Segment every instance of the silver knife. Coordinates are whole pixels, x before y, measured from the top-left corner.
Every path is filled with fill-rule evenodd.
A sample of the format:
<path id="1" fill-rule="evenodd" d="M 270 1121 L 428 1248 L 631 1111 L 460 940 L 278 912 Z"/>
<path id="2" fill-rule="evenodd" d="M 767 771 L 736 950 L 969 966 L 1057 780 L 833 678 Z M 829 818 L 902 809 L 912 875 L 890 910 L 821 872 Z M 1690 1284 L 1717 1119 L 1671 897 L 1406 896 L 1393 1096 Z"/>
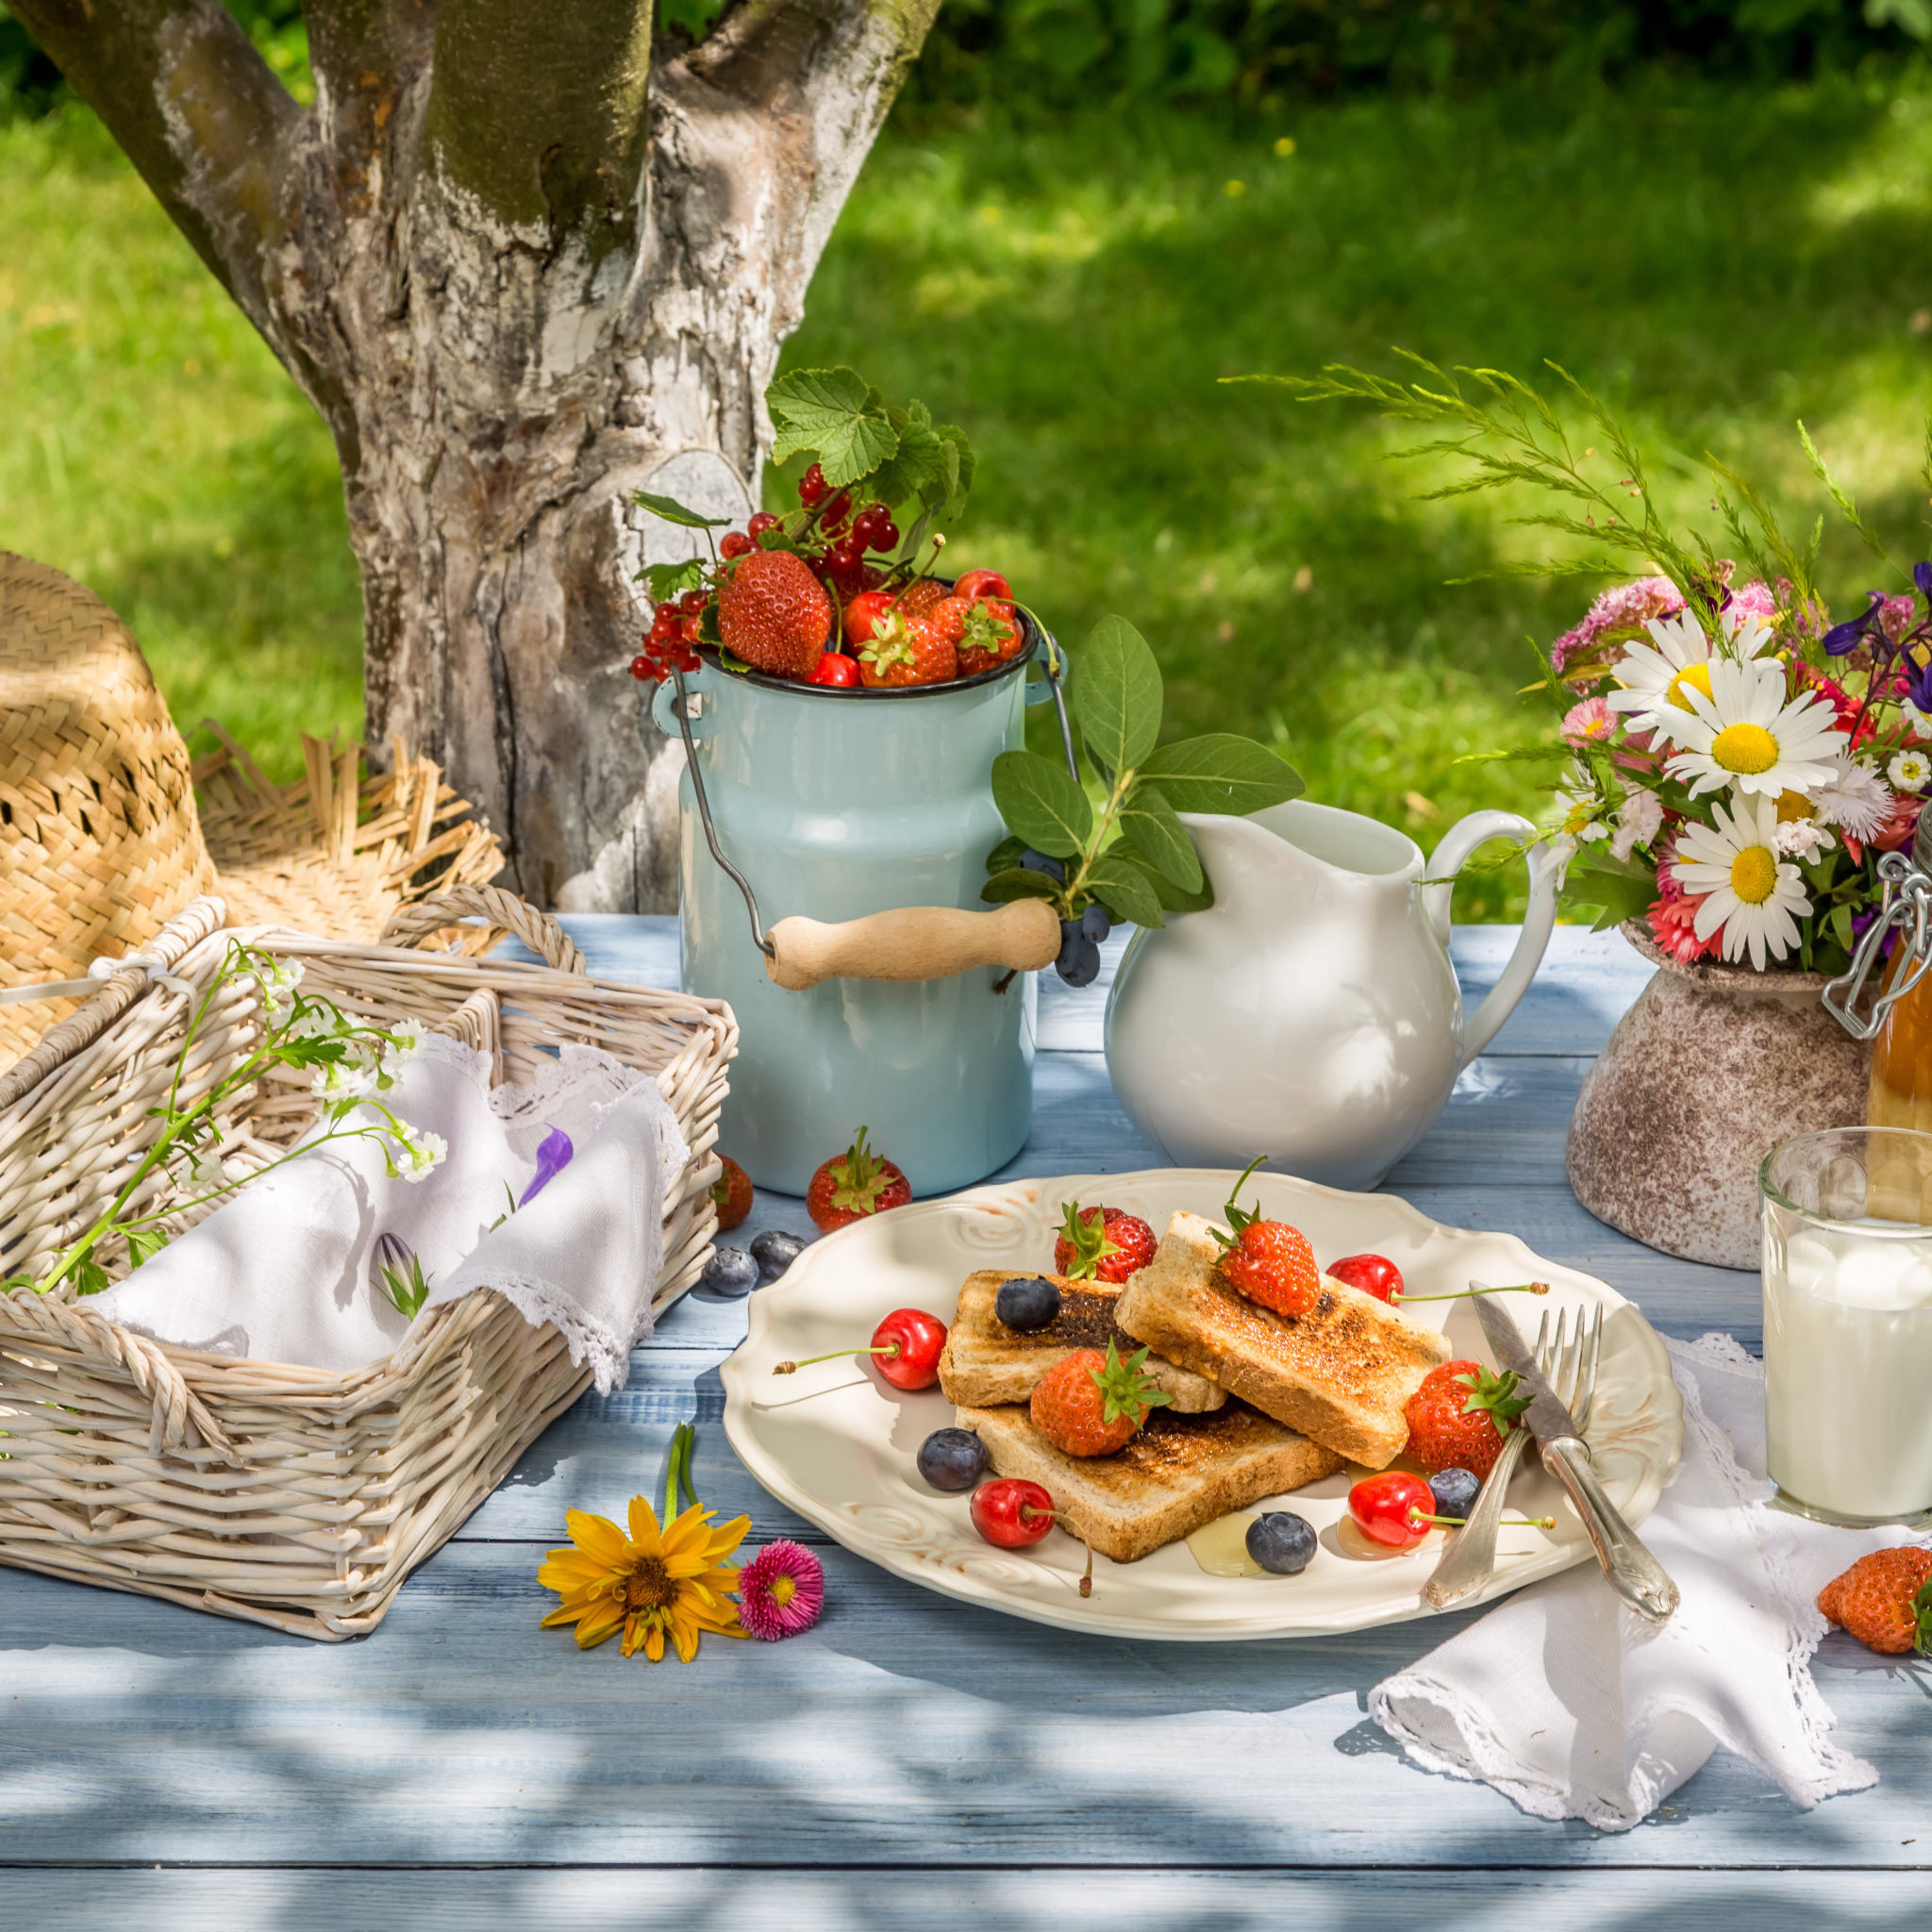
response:
<path id="1" fill-rule="evenodd" d="M 1679 1603 L 1679 1590 L 1617 1511 L 1594 1475 L 1589 1451 L 1571 1414 L 1538 1370 L 1530 1351 L 1509 1313 L 1493 1298 L 1478 1297 L 1474 1309 L 1499 1367 L 1515 1372 L 1522 1390 L 1532 1396 L 1531 1406 L 1521 1419 L 1537 1441 L 1544 1465 L 1563 1483 L 1591 1541 L 1604 1572 L 1618 1592 L 1644 1616 L 1657 1623 L 1667 1621 Z"/>

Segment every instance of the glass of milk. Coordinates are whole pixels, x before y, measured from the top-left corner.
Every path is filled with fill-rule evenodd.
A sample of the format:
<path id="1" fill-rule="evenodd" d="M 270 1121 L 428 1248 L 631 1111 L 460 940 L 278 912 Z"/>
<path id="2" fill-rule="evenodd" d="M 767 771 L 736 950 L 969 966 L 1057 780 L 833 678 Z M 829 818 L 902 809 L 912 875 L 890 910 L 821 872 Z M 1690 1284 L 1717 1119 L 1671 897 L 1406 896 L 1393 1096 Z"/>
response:
<path id="1" fill-rule="evenodd" d="M 1798 1137 L 1774 1148 L 1762 1163 L 1764 1341 L 1769 1473 L 1784 1507 L 1824 1521 L 1848 1524 L 1932 1524 L 1932 1133 L 1866 1126 L 1828 1130 Z"/>

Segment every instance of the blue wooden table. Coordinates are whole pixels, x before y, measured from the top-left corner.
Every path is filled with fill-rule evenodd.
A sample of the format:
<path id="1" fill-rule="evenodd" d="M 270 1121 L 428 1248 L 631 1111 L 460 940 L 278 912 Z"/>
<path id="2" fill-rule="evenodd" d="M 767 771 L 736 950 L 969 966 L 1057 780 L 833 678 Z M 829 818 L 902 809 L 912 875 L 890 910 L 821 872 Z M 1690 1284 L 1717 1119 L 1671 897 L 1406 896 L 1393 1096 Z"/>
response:
<path id="1" fill-rule="evenodd" d="M 1804 1814 L 1747 1767 L 1720 1754 L 1647 1824 L 1622 1837 L 1529 1819 L 1491 1790 L 1417 1772 L 1364 1716 L 1367 1688 L 1465 1624 L 1460 1615 L 1324 1640 L 1197 1647 L 1077 1637 L 941 1599 L 827 1545 L 828 1610 L 810 1635 L 777 1645 L 708 1641 L 695 1666 L 644 1665 L 537 1627 L 552 1598 L 534 1577 L 571 1505 L 613 1515 L 660 1476 L 673 1426 L 698 1417 L 697 1487 L 707 1504 L 753 1515 L 753 1543 L 783 1532 L 824 1544 L 752 1483 L 724 1441 L 719 1363 L 744 1333 L 744 1306 L 690 1296 L 671 1314 L 612 1397 L 587 1396 L 546 1434 L 367 1640 L 332 1648 L 134 1598 L 0 1570 L 0 1926 L 27 1928 L 362 1927 L 724 1928 L 1255 1926 L 1491 1925 L 1544 1907 L 1554 1925 L 1918 1925 L 1932 1893 L 1932 1677 L 1833 1636 L 1817 1667 L 1843 1744 L 1881 1769 L 1881 1785 Z M 1562 1133 L 1582 1073 L 1649 972 L 1620 938 L 1559 930 L 1536 988 L 1389 1186 L 1443 1223 L 1511 1229 L 1542 1254 L 1607 1277 L 1672 1336 L 1724 1328 L 1758 1346 L 1757 1277 L 1668 1260 L 1612 1234 L 1576 1206 L 1562 1177 Z M 1008 1175 L 1118 1171 L 1158 1164 L 1115 1106 L 1099 1049 L 1104 985 L 1074 994 L 1045 975 L 1034 1134 Z M 589 917 L 565 921 L 600 975 L 675 984 L 672 922 Z M 1459 928 L 1455 953 L 1472 995 L 1495 976 L 1514 933 Z M 761 1197 L 751 1225 L 808 1230 L 798 1203 Z"/>

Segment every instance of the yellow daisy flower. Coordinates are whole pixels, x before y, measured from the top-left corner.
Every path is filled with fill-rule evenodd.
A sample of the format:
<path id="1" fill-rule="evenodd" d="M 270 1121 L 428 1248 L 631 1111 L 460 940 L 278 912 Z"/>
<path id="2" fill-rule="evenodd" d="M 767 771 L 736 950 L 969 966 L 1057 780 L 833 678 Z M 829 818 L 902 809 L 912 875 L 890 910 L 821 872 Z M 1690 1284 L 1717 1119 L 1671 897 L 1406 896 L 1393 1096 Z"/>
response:
<path id="1" fill-rule="evenodd" d="M 578 1646 L 587 1650 L 623 1630 L 623 1654 L 629 1657 L 641 1646 L 649 1662 L 662 1658 L 667 1632 L 681 1662 L 692 1661 L 704 1632 L 742 1639 L 737 1607 L 725 1594 L 737 1588 L 739 1571 L 722 1564 L 748 1534 L 751 1519 L 744 1515 L 713 1528 L 709 1512 L 692 1504 L 660 1533 L 658 1515 L 644 1496 L 637 1496 L 628 1505 L 629 1535 L 602 1516 L 569 1509 L 566 1520 L 574 1546 L 552 1550 L 537 1574 L 540 1583 L 561 1593 L 561 1602 L 541 1620 L 545 1628 L 575 1623 Z"/>

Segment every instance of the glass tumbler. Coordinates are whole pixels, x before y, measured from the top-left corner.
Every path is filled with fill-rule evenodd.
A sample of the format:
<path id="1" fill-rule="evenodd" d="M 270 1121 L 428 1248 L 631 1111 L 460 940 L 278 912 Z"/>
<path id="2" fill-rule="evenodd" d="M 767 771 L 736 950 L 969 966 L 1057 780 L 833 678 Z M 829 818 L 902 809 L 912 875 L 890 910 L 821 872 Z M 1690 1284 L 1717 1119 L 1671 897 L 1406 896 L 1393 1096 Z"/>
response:
<path id="1" fill-rule="evenodd" d="M 1773 1149 L 1760 1167 L 1768 1465 L 1781 1506 L 1818 1520 L 1854 1525 L 1932 1523 L 1932 1133 L 1862 1125 L 1802 1135 Z"/>

